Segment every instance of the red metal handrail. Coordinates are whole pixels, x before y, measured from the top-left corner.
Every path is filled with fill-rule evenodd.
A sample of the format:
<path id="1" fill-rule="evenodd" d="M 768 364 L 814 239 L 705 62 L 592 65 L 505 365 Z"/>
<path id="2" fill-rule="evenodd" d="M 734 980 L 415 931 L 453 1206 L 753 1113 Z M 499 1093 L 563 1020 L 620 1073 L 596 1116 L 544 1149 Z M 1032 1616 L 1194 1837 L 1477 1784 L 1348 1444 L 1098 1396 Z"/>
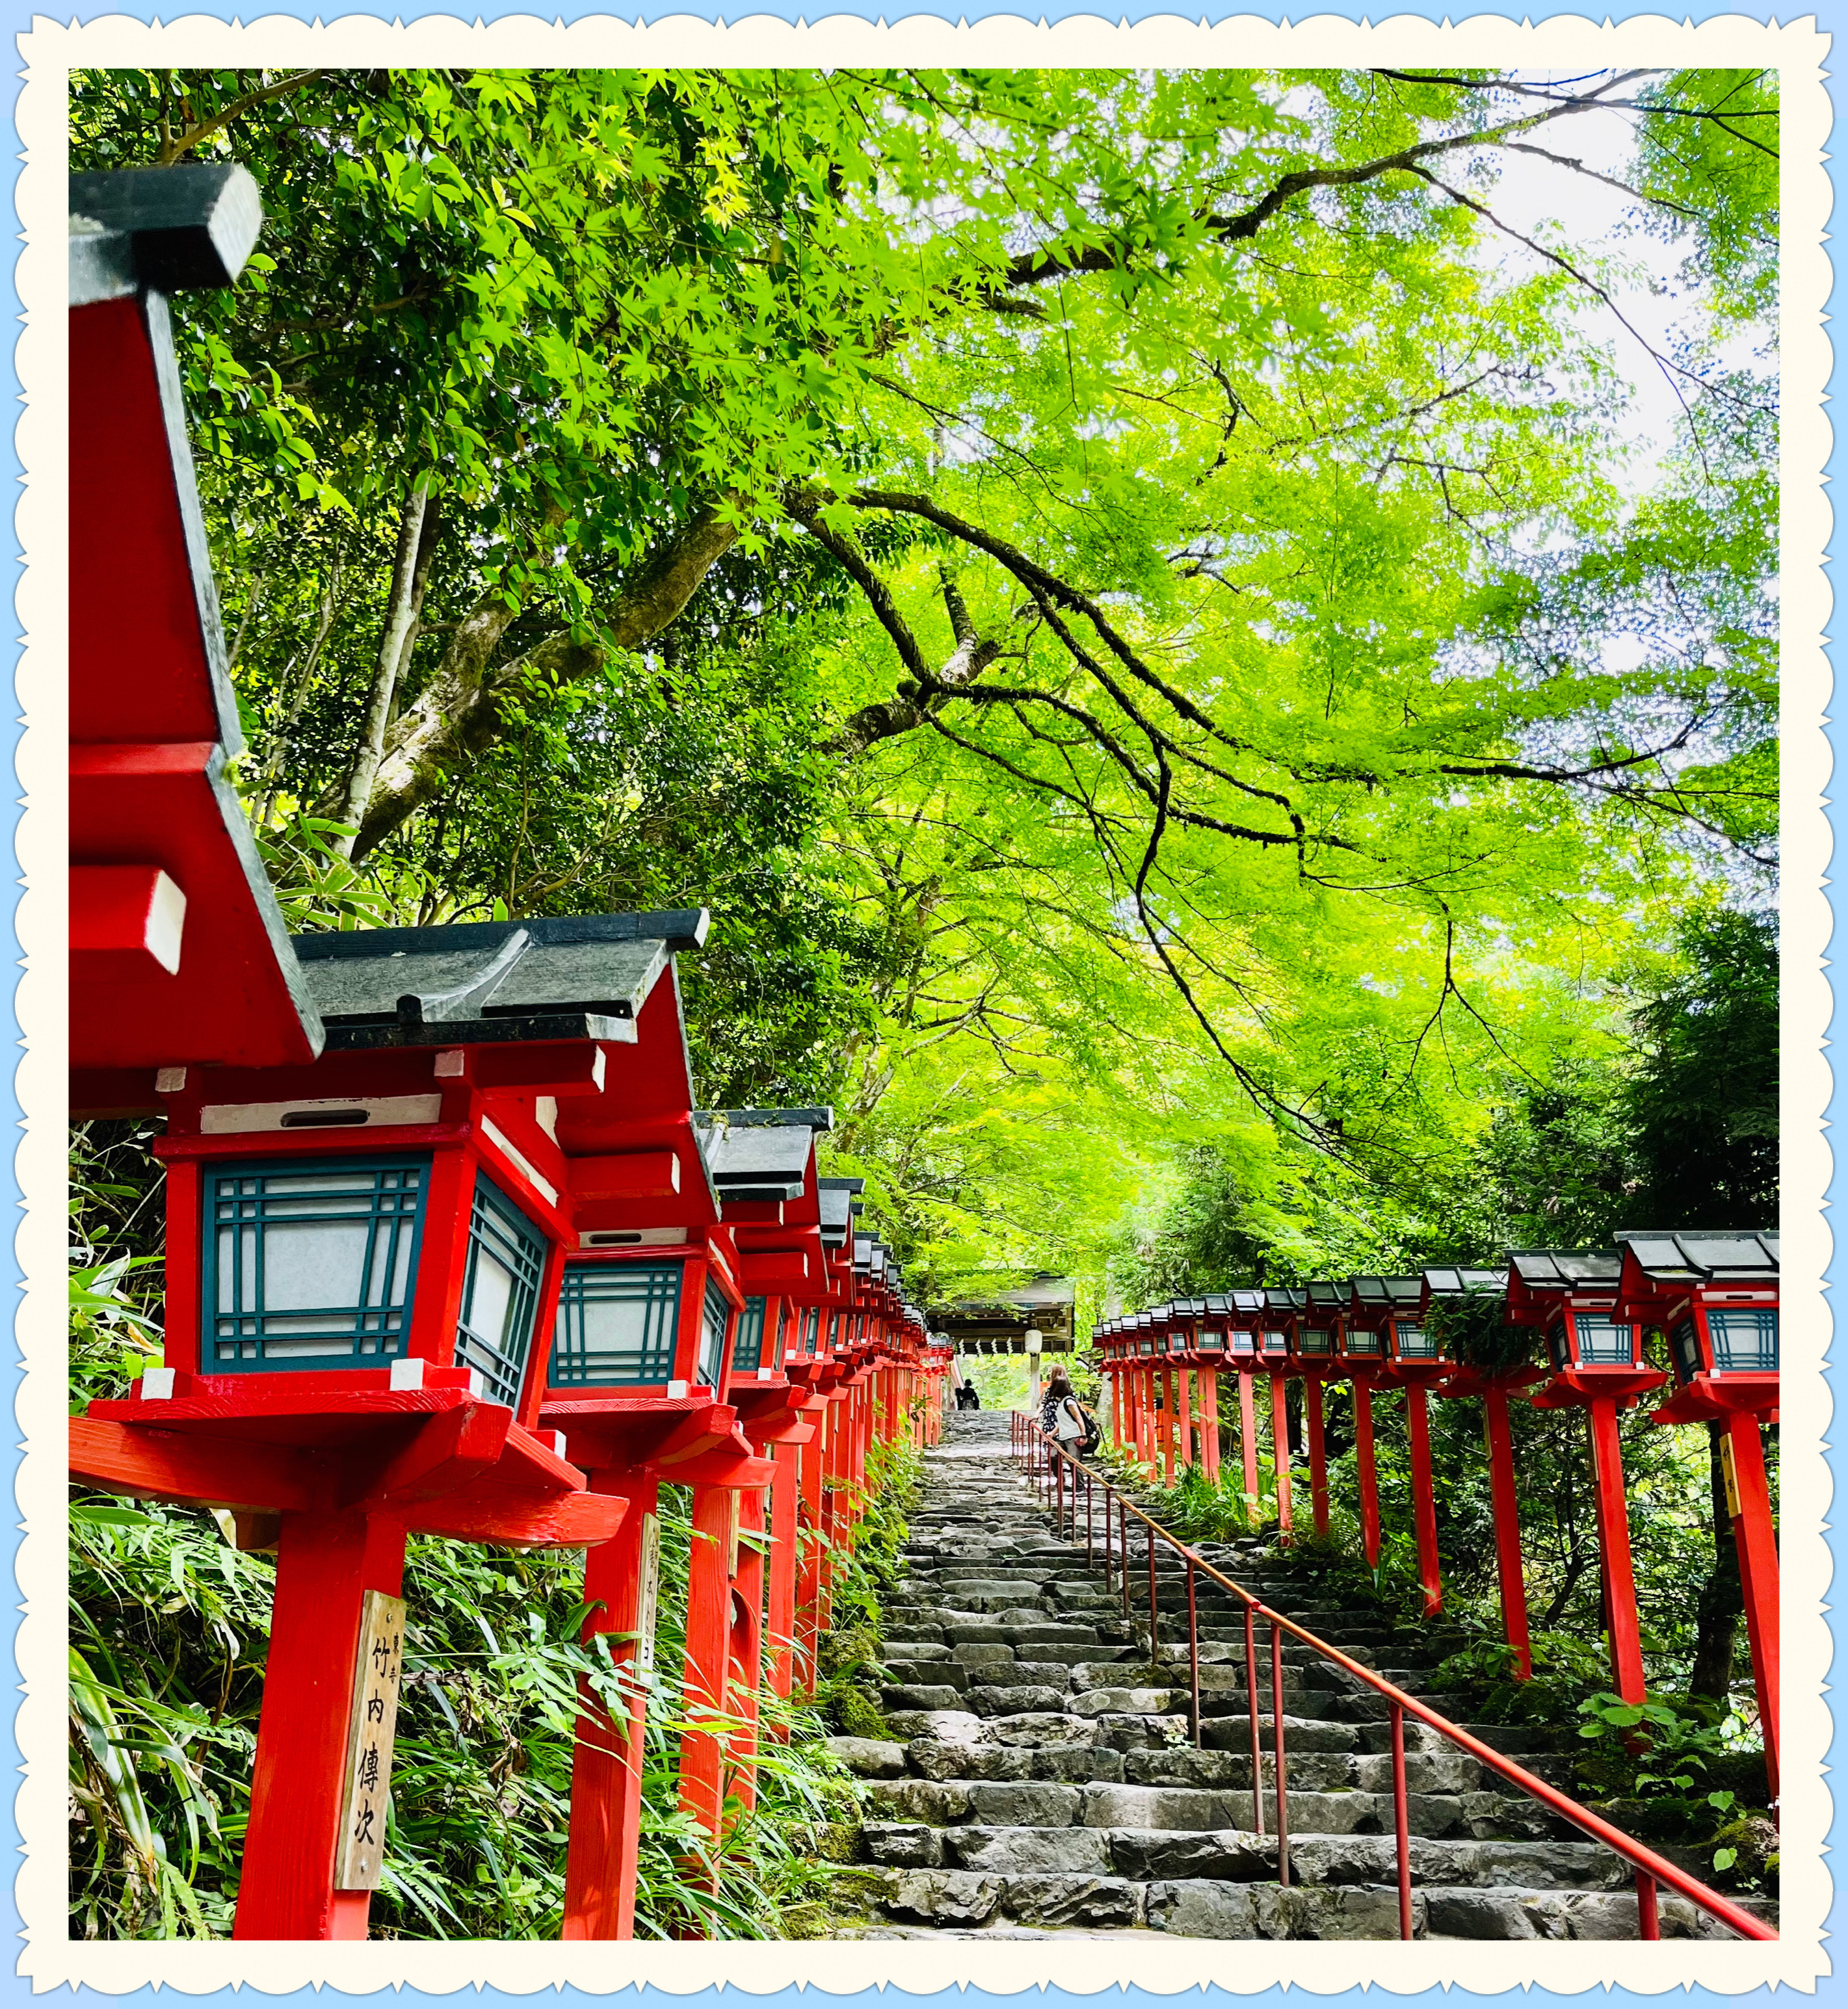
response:
<path id="1" fill-rule="evenodd" d="M 1404 1741 L 1404 1717 L 1410 1715 L 1630 1864 L 1636 1876 L 1640 1938 L 1660 1938 L 1657 1887 L 1663 1883 L 1745 1940 L 1775 1941 L 1776 1931 L 1577 1802 L 1247 1591 L 1041 1430 L 1037 1418 L 1012 1412 L 1013 1454 L 1025 1457 L 1030 1477 L 1052 1493 L 1059 1532 L 1064 1533 L 1068 1496 L 1074 1542 L 1080 1474 L 1087 1497 L 1087 1554 L 1090 1555 L 1091 1492 L 1095 1484 L 1105 1489 L 1105 1582 L 1112 1580 L 1109 1504 L 1116 1504 L 1124 1614 L 1130 1611 L 1129 1516 L 1144 1523 L 1147 1564 L 1151 1666 L 1158 1666 L 1159 1630 L 1155 1540 L 1158 1536 L 1184 1561 L 1187 1570 L 1189 1642 L 1195 1745 L 1201 1739 L 1197 1572 L 1202 1573 L 1243 1602 L 1245 1621 L 1245 1667 L 1251 1745 L 1251 1790 L 1255 1833 L 1265 1834 L 1256 1632 L 1260 1619 L 1270 1621 L 1272 1746 L 1279 1883 L 1289 1881 L 1282 1648 L 1285 1632 L 1387 1699 L 1390 1706 L 1400 1937 L 1413 1937 L 1408 1796 Z"/>

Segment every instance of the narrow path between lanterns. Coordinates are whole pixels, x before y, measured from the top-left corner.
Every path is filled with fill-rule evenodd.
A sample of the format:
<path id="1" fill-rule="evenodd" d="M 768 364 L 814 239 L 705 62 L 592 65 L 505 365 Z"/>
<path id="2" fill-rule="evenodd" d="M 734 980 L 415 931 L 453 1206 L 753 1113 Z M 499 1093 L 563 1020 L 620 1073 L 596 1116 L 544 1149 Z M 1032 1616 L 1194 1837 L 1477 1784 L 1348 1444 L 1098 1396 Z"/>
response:
<path id="1" fill-rule="evenodd" d="M 1214 1586 L 1202 1588 L 1201 1747 L 1194 1745 L 1184 1647 L 1162 1641 L 1151 1660 L 1145 1611 L 1129 1617 L 1082 1540 L 1060 1540 L 1011 1457 L 1006 1412 L 952 1415 L 942 1444 L 928 1452 L 904 1585 L 887 1599 L 885 1711 L 896 1742 L 853 1741 L 853 1761 L 874 1774 L 863 1853 L 885 1870 L 878 1923 L 841 1935 L 855 1938 L 1112 1936 L 1151 1929 L 1197 1938 L 1396 1939 L 1399 1935 L 1389 1734 L 1380 1699 L 1304 1647 L 1286 1646 L 1282 1679 L 1289 1789 L 1289 1887 L 1279 1887 L 1275 1834 L 1260 1831 L 1253 1798 L 1240 1621 Z M 1478 1765 L 1414 1725 L 1408 1729 L 1415 1929 L 1420 1938 L 1633 1940 L 1637 1903 L 1625 1865 L 1520 1798 L 1495 1791 Z M 1311 1588 L 1252 1542 L 1205 1551 L 1269 1603 L 1414 1692 L 1449 1643 L 1434 1634 L 1413 1646 L 1370 1614 L 1316 1609 Z M 1567 1732 L 1543 1728 L 1493 1735 L 1533 1770 L 1561 1763 Z M 1726 1936 L 1679 1898 L 1663 1897 L 1663 1935 Z M 1158 1567 L 1158 1605 L 1185 1626 L 1183 1579 Z"/>

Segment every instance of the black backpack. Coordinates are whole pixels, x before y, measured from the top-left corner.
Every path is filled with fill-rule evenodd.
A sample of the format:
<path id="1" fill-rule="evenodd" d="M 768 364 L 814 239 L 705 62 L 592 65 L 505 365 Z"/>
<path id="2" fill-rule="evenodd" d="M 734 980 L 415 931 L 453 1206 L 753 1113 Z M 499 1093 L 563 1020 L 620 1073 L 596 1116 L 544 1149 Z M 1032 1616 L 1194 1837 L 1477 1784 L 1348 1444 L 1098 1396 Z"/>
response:
<path id="1" fill-rule="evenodd" d="M 1094 1414 L 1073 1396 L 1066 1400 L 1077 1419 L 1082 1424 L 1084 1433 L 1080 1447 L 1080 1454 L 1087 1455 L 1097 1451 L 1102 1442 L 1101 1428 Z"/>

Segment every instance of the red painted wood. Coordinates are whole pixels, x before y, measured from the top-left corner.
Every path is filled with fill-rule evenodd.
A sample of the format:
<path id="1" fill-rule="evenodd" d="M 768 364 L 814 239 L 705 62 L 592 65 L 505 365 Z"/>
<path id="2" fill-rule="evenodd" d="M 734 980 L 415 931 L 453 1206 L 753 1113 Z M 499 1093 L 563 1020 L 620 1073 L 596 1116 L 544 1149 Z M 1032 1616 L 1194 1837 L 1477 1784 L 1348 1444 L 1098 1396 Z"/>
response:
<path id="1" fill-rule="evenodd" d="M 1353 1383 L 1357 1459 L 1357 1483 L 1362 1525 L 1364 1551 L 1370 1568 L 1378 1568 L 1382 1548 L 1371 1387 L 1366 1380 L 1357 1379 Z"/>
<path id="2" fill-rule="evenodd" d="M 1176 1436 L 1175 1406 L 1175 1373 L 1173 1369 L 1165 1365 L 1159 1369 L 1160 1407 L 1157 1416 L 1158 1437 L 1163 1483 L 1172 1486 L 1176 1478 Z"/>
<path id="3" fill-rule="evenodd" d="M 640 1199 L 671 1196 L 679 1191 L 679 1161 L 676 1153 L 665 1149 L 623 1152 L 592 1157 L 573 1158 L 569 1160 L 569 1189 L 574 1199 Z"/>
<path id="4" fill-rule="evenodd" d="M 1257 1433 L 1253 1375 L 1251 1370 L 1241 1369 L 1238 1373 L 1240 1405 L 1241 1450 L 1244 1490 L 1247 1498 L 1254 1504 L 1260 1497 Z"/>
<path id="5" fill-rule="evenodd" d="M 365 1936 L 370 1896 L 364 1892 L 335 1894 L 332 1883 L 362 1600 L 367 1589 L 401 1595 L 405 1535 L 402 1525 L 386 1515 L 287 1514 L 282 1518 L 269 1649 L 234 1929 L 237 1939 L 357 1940 Z"/>
<path id="6" fill-rule="evenodd" d="M 218 1507 L 298 1511 L 331 1504 L 335 1474 L 310 1453 L 283 1446 L 207 1439 L 194 1434 L 91 1418 L 73 1418 L 69 1423 L 70 1476 L 74 1483 L 129 1496 Z"/>
<path id="7" fill-rule="evenodd" d="M 559 1097 L 601 1095 L 611 1072 L 604 1048 L 594 1041 L 539 1042 L 465 1048 L 466 1078 L 489 1091 L 521 1091 Z M 616 1049 L 624 1078 L 633 1072 L 634 1049 Z"/>
<path id="8" fill-rule="evenodd" d="M 771 1454 L 774 1467 L 770 1530 L 771 1543 L 768 1592 L 768 1626 L 771 1687 L 777 1694 L 786 1698 L 793 1693 L 796 1676 L 796 1589 L 799 1556 L 799 1511 L 803 1443 L 785 1440 L 773 1445 Z"/>
<path id="9" fill-rule="evenodd" d="M 1733 1525 L 1740 1569 L 1756 1690 L 1771 1796 L 1775 1799 L 1780 1793 L 1779 1743 L 1780 1651 L 1780 1565 L 1771 1512 L 1758 1420 L 1754 1416 L 1736 1414 L 1727 1419 L 1735 1481 L 1740 1509 Z"/>
<path id="10" fill-rule="evenodd" d="M 176 1373 L 174 1395 L 168 1399 L 100 1400 L 90 1406 L 90 1417 L 193 1432 L 229 1441 L 240 1439 L 290 1442 L 292 1424 L 321 1419 L 341 1442 L 363 1442 L 368 1426 L 388 1430 L 393 1424 L 411 1427 L 430 1416 L 484 1405 L 469 1391 L 466 1370 L 427 1369 L 421 1389 L 391 1389 L 386 1369 L 324 1373 L 293 1369 L 281 1374 L 208 1377 Z"/>
<path id="11" fill-rule="evenodd" d="M 824 1398 L 817 1414 L 815 1437 L 800 1448 L 798 1530 L 796 1631 L 796 1678 L 804 1688 L 813 1688 L 817 1679 L 819 1619 L 821 1595 L 821 1540 L 824 1528 L 824 1485 L 832 1405 Z"/>
<path id="12" fill-rule="evenodd" d="M 1524 1681 L 1531 1678 L 1531 1657 L 1513 1455 L 1506 1388 L 1492 1384 L 1483 1393 L 1501 1603 L 1506 1641 L 1513 1651 L 1514 1678 Z"/>
<path id="13" fill-rule="evenodd" d="M 1174 1371 L 1172 1379 L 1176 1392 L 1176 1440 L 1179 1466 L 1185 1471 L 1196 1463 L 1194 1416 L 1194 1374 L 1189 1367 L 1183 1366 Z"/>
<path id="14" fill-rule="evenodd" d="M 731 1587 L 725 1566 L 732 1494 L 725 1487 L 701 1485 L 693 1490 L 693 1532 L 686 1618 L 686 1661 L 683 1690 L 686 1713 L 697 1726 L 683 1733 L 679 1752 L 679 1800 L 682 1808 L 715 1841 L 721 1834 L 725 1760 L 724 1732 L 711 1719 L 727 1710 Z"/>
<path id="15" fill-rule="evenodd" d="M 244 1059 L 261 1065 L 308 1061 L 319 1046 L 318 1021 L 303 1025 L 265 924 L 266 895 L 246 872 L 234 829 L 243 816 L 233 792 L 212 775 L 220 742 L 236 728 L 218 711 L 205 638 L 205 621 L 216 619 L 215 597 L 203 552 L 189 550 L 180 500 L 193 483 L 181 416 L 163 404 L 156 357 L 166 342 L 165 303 L 132 297 L 78 308 L 69 315 L 69 629 L 71 861 L 75 866 L 160 866 L 187 896 L 191 915 L 177 973 L 151 966 L 139 978 L 72 984 L 70 1061 L 82 1069 Z"/>
<path id="16" fill-rule="evenodd" d="M 403 1447 L 381 1460 L 367 1459 L 358 1449 L 347 1456 L 342 1505 L 371 1511 L 418 1504 L 442 1497 L 475 1480 L 496 1463 L 507 1444 L 513 1413 L 501 1405 L 470 1402 L 423 1420 Z"/>
<path id="17" fill-rule="evenodd" d="M 1613 1689 L 1626 1702 L 1640 1703 L 1646 1698 L 1618 1424 L 1618 1401 L 1612 1396 L 1592 1400 L 1587 1406 L 1600 1536 L 1601 1566 L 1609 1633 Z"/>
<path id="18" fill-rule="evenodd" d="M 631 1938 L 637 1870 L 646 1695 L 638 1688 L 626 1717 L 612 1718 L 585 1689 L 574 1752 L 562 1936 L 566 1940 Z M 618 1538 L 588 1553 L 584 1596 L 602 1607 L 587 1617 L 583 1637 L 636 1632 L 640 1589 L 640 1557 L 646 1516 L 656 1512 L 658 1488 L 652 1473 L 633 1469 L 602 1468 L 591 1475 L 595 1495 L 621 1498 L 628 1510 Z M 619 1666 L 633 1666 L 637 1649 L 633 1642 L 611 1646 L 612 1659 Z"/>
<path id="19" fill-rule="evenodd" d="M 1203 1370 L 1200 1380 L 1201 1422 L 1204 1465 L 1208 1481 L 1217 1486 L 1220 1469 L 1219 1424 L 1218 1401 L 1219 1377 L 1215 1369 Z"/>
<path id="20" fill-rule="evenodd" d="M 760 1715 L 758 1696 L 763 1660 L 763 1614 L 767 1580 L 764 1555 L 747 1538 L 765 1532 L 764 1493 L 760 1488 L 743 1491 L 739 1501 L 740 1541 L 736 1575 L 731 1588 L 728 1708 L 740 1721 L 729 1744 L 724 1787 L 728 1800 L 735 1799 L 742 1815 L 755 1808 Z"/>
<path id="21" fill-rule="evenodd" d="M 1305 1417 L 1310 1464 L 1313 1523 L 1316 1535 L 1325 1538 L 1329 1532 L 1329 1492 L 1327 1473 L 1322 1379 L 1317 1373 L 1311 1373 L 1304 1377 Z"/>
<path id="22" fill-rule="evenodd" d="M 1292 1533 L 1292 1508 L 1291 1475 L 1285 1377 L 1279 1373 L 1270 1376 L 1270 1406 L 1276 1504 L 1280 1533 L 1286 1542 Z"/>
<path id="23" fill-rule="evenodd" d="M 1435 1513 L 1435 1497 L 1431 1463 L 1427 1390 L 1421 1383 L 1406 1387 L 1412 1501 L 1420 1569 L 1423 1611 L 1426 1617 L 1435 1616 L 1442 1610 L 1442 1586 Z"/>

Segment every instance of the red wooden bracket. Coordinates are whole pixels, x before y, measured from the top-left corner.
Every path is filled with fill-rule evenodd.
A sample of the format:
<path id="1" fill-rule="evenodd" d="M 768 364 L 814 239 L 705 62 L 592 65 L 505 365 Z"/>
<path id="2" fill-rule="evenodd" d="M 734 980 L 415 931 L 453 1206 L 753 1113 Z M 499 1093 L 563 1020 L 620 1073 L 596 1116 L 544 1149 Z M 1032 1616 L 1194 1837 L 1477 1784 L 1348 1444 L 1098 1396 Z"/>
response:
<path id="1" fill-rule="evenodd" d="M 300 1512 L 332 1504 L 334 1474 L 310 1453 L 285 1446 L 215 1437 L 85 1417 L 69 1419 L 69 1463 L 72 1480 L 112 1493 L 225 1508 Z"/>

